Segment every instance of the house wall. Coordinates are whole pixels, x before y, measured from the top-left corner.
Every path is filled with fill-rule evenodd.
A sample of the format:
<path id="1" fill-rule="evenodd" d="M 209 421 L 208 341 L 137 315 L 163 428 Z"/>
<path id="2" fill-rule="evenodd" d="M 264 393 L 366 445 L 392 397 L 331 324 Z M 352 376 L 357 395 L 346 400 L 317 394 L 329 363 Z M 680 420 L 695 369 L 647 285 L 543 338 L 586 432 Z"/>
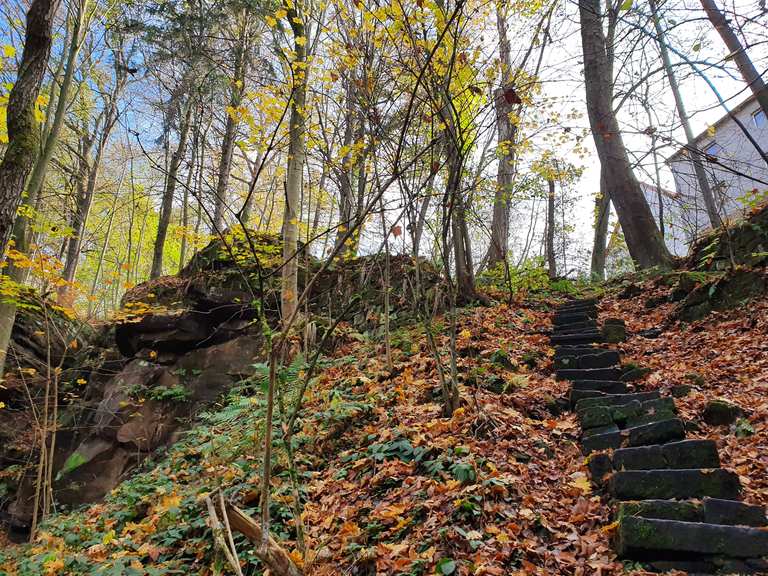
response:
<path id="1" fill-rule="evenodd" d="M 768 185 L 761 184 L 739 173 L 751 176 L 768 182 L 768 167 L 754 147 L 733 120 L 727 119 L 716 127 L 714 133 L 701 136 L 696 142 L 697 149 L 706 150 L 714 143 L 718 146 L 716 157 L 720 162 L 733 169 L 736 173 L 703 158 L 704 164 L 721 216 L 732 218 L 741 216 L 748 207 L 745 202 L 745 195 L 756 189 L 760 193 L 768 193 Z M 687 254 L 687 245 L 711 226 L 709 221 L 690 157 L 684 153 L 673 156 L 668 162 L 673 173 L 677 194 L 677 198 L 665 198 L 665 209 L 670 213 L 669 228 L 676 235 L 666 240 L 676 254 Z M 768 151 L 768 126 L 756 127 L 752 114 L 760 108 L 754 99 L 735 114 L 763 149 Z M 686 247 L 683 251 L 679 244 L 682 238 Z"/>

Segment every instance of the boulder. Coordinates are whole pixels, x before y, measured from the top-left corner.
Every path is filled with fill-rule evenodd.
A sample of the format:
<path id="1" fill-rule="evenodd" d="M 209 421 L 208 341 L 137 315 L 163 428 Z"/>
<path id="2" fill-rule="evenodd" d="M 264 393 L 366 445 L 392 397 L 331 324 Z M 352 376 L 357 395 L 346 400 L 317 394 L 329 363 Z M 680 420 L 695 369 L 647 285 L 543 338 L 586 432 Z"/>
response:
<path id="1" fill-rule="evenodd" d="M 603 341 L 609 343 L 619 343 L 624 342 L 627 338 L 627 333 L 624 321 L 620 319 L 607 319 L 603 321 L 602 332 Z"/>
<path id="2" fill-rule="evenodd" d="M 726 400 L 720 399 L 716 399 L 708 402 L 702 414 L 702 418 L 707 424 L 719 426 L 732 424 L 745 413 L 742 408 L 735 404 Z"/>

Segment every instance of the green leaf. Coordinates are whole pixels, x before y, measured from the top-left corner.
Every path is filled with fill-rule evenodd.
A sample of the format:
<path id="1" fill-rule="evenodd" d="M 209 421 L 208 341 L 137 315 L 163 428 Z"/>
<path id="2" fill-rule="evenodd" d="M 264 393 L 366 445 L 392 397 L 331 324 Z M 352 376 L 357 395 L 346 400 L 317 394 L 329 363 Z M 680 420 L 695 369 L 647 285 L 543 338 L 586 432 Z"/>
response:
<path id="1" fill-rule="evenodd" d="M 620 6 L 620 10 L 625 11 L 626 11 L 632 8 L 633 4 L 633 0 L 624 0 Z"/>
<path id="2" fill-rule="evenodd" d="M 701 43 L 702 42 L 697 42 L 692 46 L 692 50 L 696 52 L 700 51 L 702 46 Z"/>
<path id="3" fill-rule="evenodd" d="M 436 566 L 436 574 L 449 575 L 453 574 L 456 570 L 456 562 L 449 558 L 442 558 Z"/>
<path id="4" fill-rule="evenodd" d="M 81 454 L 79 452 L 75 451 L 68 457 L 59 473 L 58 473 L 56 478 L 57 480 L 62 476 L 66 475 L 87 462 L 86 458 Z"/>

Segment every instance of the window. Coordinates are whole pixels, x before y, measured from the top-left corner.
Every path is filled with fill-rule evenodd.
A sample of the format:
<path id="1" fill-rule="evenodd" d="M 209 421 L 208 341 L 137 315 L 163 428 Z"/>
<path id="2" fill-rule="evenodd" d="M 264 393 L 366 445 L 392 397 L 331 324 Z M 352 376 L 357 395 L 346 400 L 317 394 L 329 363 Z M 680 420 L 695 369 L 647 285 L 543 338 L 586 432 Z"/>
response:
<path id="1" fill-rule="evenodd" d="M 766 114 L 764 110 L 760 109 L 752 113 L 752 117 L 754 125 L 759 128 L 765 128 L 768 124 L 768 119 L 766 118 Z"/>

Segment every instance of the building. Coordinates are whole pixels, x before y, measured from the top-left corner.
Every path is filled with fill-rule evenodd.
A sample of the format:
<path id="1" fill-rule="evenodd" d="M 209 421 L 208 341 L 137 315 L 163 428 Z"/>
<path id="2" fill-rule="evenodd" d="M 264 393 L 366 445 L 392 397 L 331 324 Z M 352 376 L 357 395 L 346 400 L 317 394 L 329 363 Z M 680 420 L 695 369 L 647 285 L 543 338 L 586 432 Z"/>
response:
<path id="1" fill-rule="evenodd" d="M 695 138 L 695 149 L 705 152 L 702 161 L 721 216 L 726 221 L 738 220 L 757 203 L 763 203 L 768 196 L 768 166 L 758 151 L 730 115 L 726 115 Z M 689 150 L 685 146 L 665 161 L 674 175 L 675 192 L 663 190 L 661 195 L 664 205 L 665 238 L 671 251 L 678 255 L 685 255 L 691 242 L 711 228 Z M 768 119 L 753 95 L 732 111 L 762 150 L 768 152 Z M 654 214 L 658 218 L 658 189 L 643 183 L 643 190 Z"/>

